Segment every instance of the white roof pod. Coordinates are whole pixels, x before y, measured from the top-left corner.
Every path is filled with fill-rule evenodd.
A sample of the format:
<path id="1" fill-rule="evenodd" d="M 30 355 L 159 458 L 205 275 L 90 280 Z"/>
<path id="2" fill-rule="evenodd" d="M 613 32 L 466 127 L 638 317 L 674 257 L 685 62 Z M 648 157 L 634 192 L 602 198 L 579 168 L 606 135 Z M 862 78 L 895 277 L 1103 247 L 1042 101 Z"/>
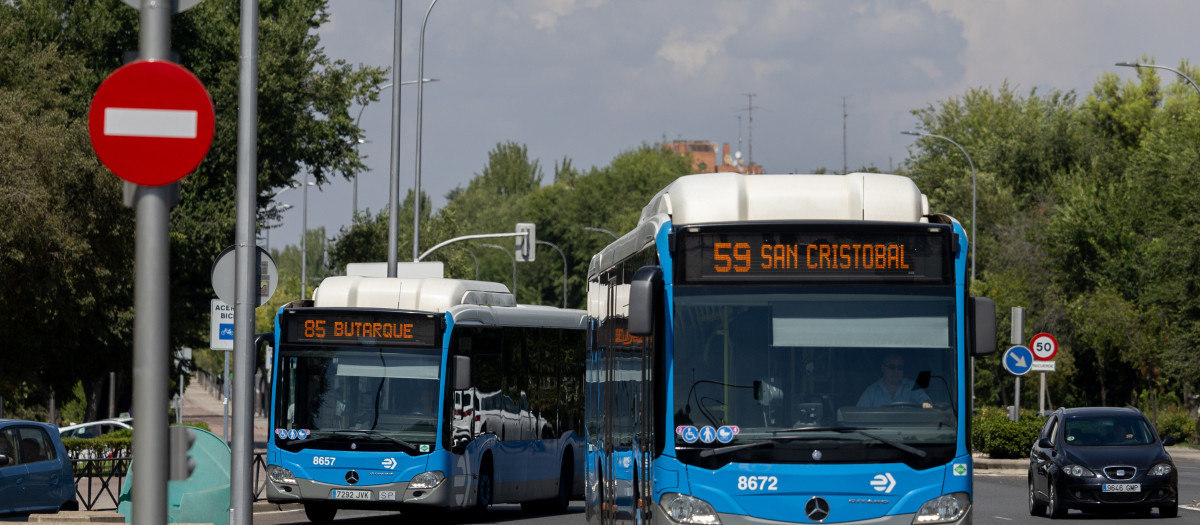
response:
<path id="1" fill-rule="evenodd" d="M 888 174 L 854 173 L 843 175 L 743 175 L 735 173 L 708 173 L 680 177 L 655 195 L 643 210 L 637 227 L 609 245 L 591 260 L 588 279 L 647 245 L 665 222 L 670 220 L 674 227 L 749 221 L 796 221 L 800 220 L 928 222 L 928 200 L 908 177 Z"/>
<path id="2" fill-rule="evenodd" d="M 897 175 L 870 173 L 853 173 L 845 175 L 762 175 L 746 176 L 734 173 L 712 173 L 681 177 L 659 192 L 642 211 L 641 223 L 659 214 L 668 214 L 675 226 L 685 225 L 750 221 L 815 220 L 850 220 L 908 222 L 926 222 L 924 216 L 928 214 L 928 201 L 909 178 Z"/>
<path id="3" fill-rule="evenodd" d="M 469 304 L 504 306 L 515 306 L 516 302 L 505 285 L 492 282 L 437 278 L 386 278 L 355 276 L 334 276 L 325 278 L 313 293 L 313 307 L 367 307 L 443 313 L 456 305 Z"/>

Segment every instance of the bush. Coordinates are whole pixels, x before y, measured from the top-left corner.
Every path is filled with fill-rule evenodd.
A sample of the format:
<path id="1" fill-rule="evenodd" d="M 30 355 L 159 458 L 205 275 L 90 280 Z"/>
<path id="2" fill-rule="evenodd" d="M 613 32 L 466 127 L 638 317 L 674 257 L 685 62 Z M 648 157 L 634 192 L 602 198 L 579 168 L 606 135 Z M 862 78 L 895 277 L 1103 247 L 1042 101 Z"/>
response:
<path id="1" fill-rule="evenodd" d="M 1161 437 L 1171 436 L 1180 442 L 1195 440 L 1197 433 L 1200 433 L 1197 422 L 1191 419 L 1185 410 L 1180 409 L 1176 410 L 1164 411 L 1159 414 L 1157 431 Z"/>
<path id="2" fill-rule="evenodd" d="M 68 452 L 68 456 L 74 459 L 96 459 L 120 457 L 132 457 L 132 440 L 133 436 L 131 430 L 121 430 L 94 438 L 63 438 L 63 442 Z M 195 422 L 184 422 L 183 426 L 190 426 L 211 432 L 210 426 L 206 422 L 197 421 Z"/>
<path id="3" fill-rule="evenodd" d="M 973 447 L 975 451 L 981 452 L 993 458 L 1004 459 L 1015 459 L 1027 457 L 1034 442 L 1045 420 L 1037 416 L 1031 411 L 1022 411 L 1019 421 L 1015 423 L 1009 420 L 1005 410 L 997 407 L 984 407 L 973 417 Z"/>

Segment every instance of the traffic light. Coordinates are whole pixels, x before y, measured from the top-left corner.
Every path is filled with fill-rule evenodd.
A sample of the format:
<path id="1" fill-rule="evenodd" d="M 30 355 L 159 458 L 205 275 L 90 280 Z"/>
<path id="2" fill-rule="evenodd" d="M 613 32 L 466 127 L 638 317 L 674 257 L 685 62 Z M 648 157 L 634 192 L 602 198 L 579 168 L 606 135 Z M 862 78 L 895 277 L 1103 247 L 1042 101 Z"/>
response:
<path id="1" fill-rule="evenodd" d="M 536 227 L 534 223 L 516 223 L 516 233 L 523 233 L 526 235 L 516 236 L 515 256 L 516 260 L 522 262 L 531 262 L 535 260 L 536 235 Z"/>
<path id="2" fill-rule="evenodd" d="M 169 473 L 168 480 L 177 481 L 187 480 L 192 474 L 196 467 L 196 462 L 191 453 L 191 449 L 196 440 L 196 431 L 190 427 L 184 426 L 171 426 L 169 430 Z"/>

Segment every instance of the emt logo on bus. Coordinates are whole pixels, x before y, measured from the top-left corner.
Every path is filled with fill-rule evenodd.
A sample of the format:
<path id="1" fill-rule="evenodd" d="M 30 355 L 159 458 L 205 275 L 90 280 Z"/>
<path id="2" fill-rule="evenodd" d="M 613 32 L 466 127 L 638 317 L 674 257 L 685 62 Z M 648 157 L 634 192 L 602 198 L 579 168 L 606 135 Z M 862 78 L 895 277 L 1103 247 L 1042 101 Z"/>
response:
<path id="1" fill-rule="evenodd" d="M 857 231 L 852 227 L 831 231 L 776 231 L 765 225 L 762 231 L 746 232 L 721 231 L 693 228 L 681 234 L 684 249 L 683 280 L 693 282 L 716 281 L 807 281 L 898 282 L 949 282 L 952 265 L 952 248 L 949 228 L 933 225 L 891 227 L 874 224 L 871 230 Z"/>
<path id="2" fill-rule="evenodd" d="M 435 343 L 439 319 L 433 316 L 359 311 L 354 312 L 309 310 L 309 309 L 293 311 L 287 318 L 284 337 L 287 342 L 316 343 L 328 343 L 372 341 L 376 344 L 421 345 L 431 345 Z"/>

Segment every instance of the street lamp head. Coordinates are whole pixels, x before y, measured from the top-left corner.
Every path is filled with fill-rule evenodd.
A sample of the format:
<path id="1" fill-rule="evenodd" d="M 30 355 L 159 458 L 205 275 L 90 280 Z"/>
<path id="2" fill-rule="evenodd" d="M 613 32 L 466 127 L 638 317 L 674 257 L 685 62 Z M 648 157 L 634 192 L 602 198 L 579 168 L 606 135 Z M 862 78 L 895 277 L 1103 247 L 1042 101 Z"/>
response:
<path id="1" fill-rule="evenodd" d="M 908 130 L 904 130 L 899 133 L 906 135 L 919 136 L 924 136 L 925 134 L 920 132 Z"/>
<path id="2" fill-rule="evenodd" d="M 1127 67 L 1134 67 L 1139 68 L 1143 66 L 1144 65 L 1139 63 L 1133 62 L 1119 62 L 1115 64 L 1116 66 Z"/>

